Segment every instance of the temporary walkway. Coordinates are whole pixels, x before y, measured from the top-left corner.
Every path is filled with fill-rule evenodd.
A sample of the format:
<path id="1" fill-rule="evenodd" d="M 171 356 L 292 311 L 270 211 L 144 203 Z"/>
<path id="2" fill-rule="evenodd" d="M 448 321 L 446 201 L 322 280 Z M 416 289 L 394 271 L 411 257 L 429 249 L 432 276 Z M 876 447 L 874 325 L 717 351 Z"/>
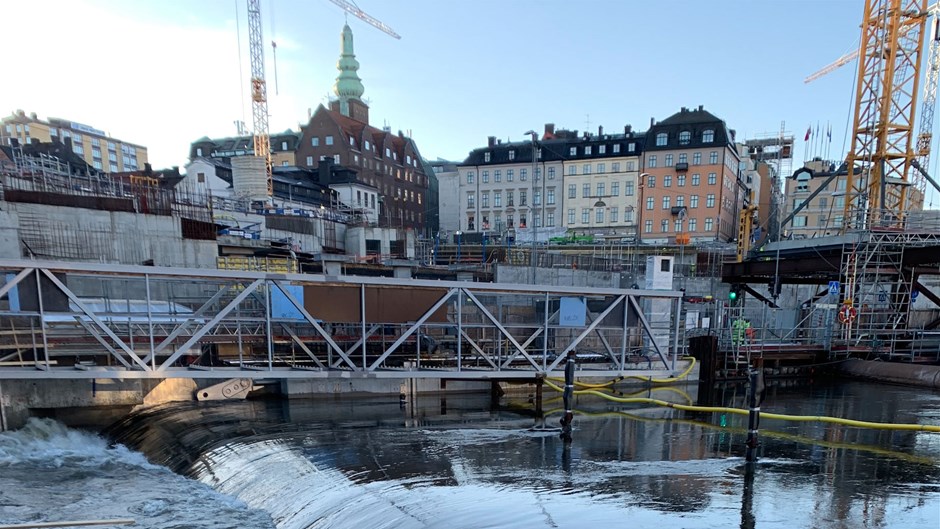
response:
<path id="1" fill-rule="evenodd" d="M 568 352 L 576 352 L 581 376 L 643 375 L 656 377 L 676 373 L 679 353 L 680 292 L 604 289 L 251 272 L 0 259 L 0 379 L 270 378 L 379 378 L 526 379 L 560 371 Z"/>

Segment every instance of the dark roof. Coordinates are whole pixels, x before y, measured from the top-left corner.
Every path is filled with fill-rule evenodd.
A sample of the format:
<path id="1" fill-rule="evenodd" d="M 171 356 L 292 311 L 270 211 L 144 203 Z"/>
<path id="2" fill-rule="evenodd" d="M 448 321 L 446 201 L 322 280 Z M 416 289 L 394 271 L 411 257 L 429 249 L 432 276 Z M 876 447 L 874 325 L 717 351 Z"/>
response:
<path id="1" fill-rule="evenodd" d="M 648 141 L 645 150 L 649 151 L 670 150 L 689 148 L 709 148 L 733 146 L 733 131 L 729 130 L 724 121 L 699 106 L 697 109 L 681 108 L 679 112 L 667 118 L 652 125 L 647 133 Z M 703 142 L 703 133 L 709 130 L 714 131 L 713 142 Z M 663 133 L 667 135 L 666 145 L 657 145 L 656 137 Z M 690 136 L 688 142 L 680 144 L 679 135 L 684 132 L 689 132 Z"/>
<path id="2" fill-rule="evenodd" d="M 630 155 L 641 155 L 646 139 L 641 133 L 631 133 L 627 134 L 593 135 L 562 139 L 539 140 L 538 145 L 542 152 L 539 162 L 548 162 L 564 160 L 600 159 Z M 469 155 L 459 166 L 494 165 L 512 163 L 532 163 L 532 145 L 530 141 L 521 141 L 508 143 L 498 143 L 492 146 L 475 149 Z M 601 144 L 606 146 L 606 153 L 600 154 L 598 148 Z M 627 151 L 630 143 L 636 144 L 634 151 Z M 613 145 L 620 145 L 619 153 L 615 153 Z M 485 161 L 485 153 L 490 153 L 490 161 Z M 587 146 L 591 147 L 591 154 L 585 154 Z M 574 155 L 570 154 L 572 146 L 576 149 Z M 513 159 L 509 156 L 514 150 Z M 555 132 L 556 138 L 559 132 Z"/>
<path id="3" fill-rule="evenodd" d="M 230 157 L 236 153 L 245 154 L 254 150 L 253 135 L 211 139 L 205 136 L 197 140 L 191 144 L 190 159 L 197 159 L 196 148 L 203 148 L 202 157 Z M 271 133 L 270 138 L 272 152 L 282 152 L 281 144 L 287 141 L 287 151 L 295 151 L 301 140 L 301 132 L 288 130 L 281 133 Z M 206 152 L 207 148 L 212 151 Z M 220 153 L 214 156 L 213 153 Z"/>
<path id="4" fill-rule="evenodd" d="M 44 156 L 57 158 L 60 162 L 67 163 L 71 168 L 72 174 L 85 175 L 104 174 L 104 172 L 96 169 L 87 163 L 83 157 L 75 153 L 70 146 L 71 142 L 67 145 L 54 137 L 51 142 L 46 142 L 32 141 L 31 143 L 21 145 L 23 155 L 36 157 L 40 156 Z M 9 146 L 3 146 L 4 152 L 7 158 L 13 160 L 13 147 Z"/>

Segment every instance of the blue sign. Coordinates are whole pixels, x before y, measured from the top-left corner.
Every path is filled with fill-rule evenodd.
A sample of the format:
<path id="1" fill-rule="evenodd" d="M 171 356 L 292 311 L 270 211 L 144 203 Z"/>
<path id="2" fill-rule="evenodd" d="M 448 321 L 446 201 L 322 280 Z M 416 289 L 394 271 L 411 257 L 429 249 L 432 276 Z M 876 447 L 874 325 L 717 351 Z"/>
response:
<path id="1" fill-rule="evenodd" d="M 586 306 L 584 298 L 572 297 L 560 297 L 559 325 L 565 327 L 584 327 L 586 319 Z"/>
<path id="2" fill-rule="evenodd" d="M 828 285 L 829 287 L 829 294 L 835 296 L 837 296 L 839 292 L 840 285 L 840 281 L 829 281 Z"/>
<path id="3" fill-rule="evenodd" d="M 300 311 L 279 288 L 274 287 L 271 291 L 271 317 L 274 319 L 299 320 L 306 320 Z M 289 292 L 302 306 L 304 302 L 303 286 L 297 285 L 284 285 L 284 289 Z"/>
<path id="4" fill-rule="evenodd" d="M 885 292 L 879 292 L 879 296 L 878 301 L 882 303 L 887 302 L 887 293 Z"/>
<path id="5" fill-rule="evenodd" d="M 914 302 L 916 301 L 919 295 L 919 290 L 913 290 L 911 293 L 911 301 Z"/>

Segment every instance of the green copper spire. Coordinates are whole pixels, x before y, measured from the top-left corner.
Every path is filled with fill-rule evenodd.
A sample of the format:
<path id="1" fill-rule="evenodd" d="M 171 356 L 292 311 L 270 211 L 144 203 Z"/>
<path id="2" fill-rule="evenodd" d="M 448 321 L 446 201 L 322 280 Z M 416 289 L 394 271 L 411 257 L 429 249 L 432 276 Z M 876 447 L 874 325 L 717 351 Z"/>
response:
<path id="1" fill-rule="evenodd" d="M 341 38 L 342 50 L 340 58 L 337 63 L 337 68 L 340 72 L 334 85 L 334 92 L 339 97 L 341 114 L 348 116 L 350 115 L 348 100 L 353 99 L 360 99 L 364 92 L 364 87 L 357 73 L 360 64 L 355 58 L 352 32 L 348 24 L 343 27 Z"/>

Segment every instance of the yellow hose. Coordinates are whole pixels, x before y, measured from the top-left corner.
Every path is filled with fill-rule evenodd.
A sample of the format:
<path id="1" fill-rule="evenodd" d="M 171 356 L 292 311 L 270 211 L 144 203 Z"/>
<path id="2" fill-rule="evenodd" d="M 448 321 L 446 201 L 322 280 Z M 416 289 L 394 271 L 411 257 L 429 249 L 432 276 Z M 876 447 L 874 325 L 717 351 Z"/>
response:
<path id="1" fill-rule="evenodd" d="M 804 416 L 780 414 L 765 412 L 760 412 L 761 418 L 775 419 L 789 421 L 806 421 L 832 423 L 863 428 L 890 430 L 907 430 L 911 431 L 940 432 L 940 425 L 903 424 L 862 421 L 825 416 Z M 587 389 L 573 391 L 575 395 L 588 394 L 599 396 L 613 402 L 626 403 L 647 403 L 686 411 L 720 413 L 728 413 L 748 416 L 749 410 L 726 407 L 700 406 L 677 404 L 657 399 L 637 397 L 630 397 L 624 398 L 608 395 L 599 391 Z M 545 381 L 547 386 L 559 392 L 564 392 L 562 388 L 549 381 Z"/>
<path id="2" fill-rule="evenodd" d="M 576 387 L 580 387 L 588 389 L 599 389 L 609 387 L 627 378 L 634 378 L 655 383 L 668 383 L 675 382 L 687 377 L 696 364 L 696 359 L 693 357 L 685 357 L 682 359 L 690 361 L 689 366 L 680 374 L 675 377 L 660 379 L 635 375 L 629 375 L 621 376 L 604 383 L 592 384 L 576 381 L 574 383 Z M 564 379 L 553 377 L 547 377 L 546 380 L 564 383 Z"/>

